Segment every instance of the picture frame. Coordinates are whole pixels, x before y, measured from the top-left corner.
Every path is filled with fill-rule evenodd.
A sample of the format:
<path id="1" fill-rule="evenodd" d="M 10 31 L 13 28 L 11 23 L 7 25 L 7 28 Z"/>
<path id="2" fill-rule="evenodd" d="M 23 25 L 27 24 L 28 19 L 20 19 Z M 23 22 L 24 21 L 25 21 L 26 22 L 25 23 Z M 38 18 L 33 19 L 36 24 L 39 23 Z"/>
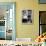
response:
<path id="1" fill-rule="evenodd" d="M 23 9 L 22 12 L 22 24 L 32 24 L 33 22 L 33 14 L 31 9 Z"/>
<path id="2" fill-rule="evenodd" d="M 46 4 L 46 0 L 39 0 L 39 4 Z"/>

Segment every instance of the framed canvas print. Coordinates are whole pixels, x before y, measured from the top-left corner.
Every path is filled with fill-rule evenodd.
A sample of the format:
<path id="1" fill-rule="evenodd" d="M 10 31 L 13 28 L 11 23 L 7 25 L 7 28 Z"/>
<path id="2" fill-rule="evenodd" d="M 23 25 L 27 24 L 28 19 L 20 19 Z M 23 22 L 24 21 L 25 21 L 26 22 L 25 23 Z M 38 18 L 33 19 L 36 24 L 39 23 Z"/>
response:
<path id="1" fill-rule="evenodd" d="M 16 5 L 15 4 L 17 3 L 13 2 L 0 2 L 0 40 L 15 40 L 15 7 Z"/>
<path id="2" fill-rule="evenodd" d="M 39 0 L 39 3 L 42 4 L 46 4 L 46 0 Z"/>
<path id="3" fill-rule="evenodd" d="M 22 23 L 27 24 L 31 24 L 32 22 L 32 18 L 33 20 L 32 15 L 33 17 L 32 12 L 32 10 L 28 9 L 29 10 L 22 10 Z"/>

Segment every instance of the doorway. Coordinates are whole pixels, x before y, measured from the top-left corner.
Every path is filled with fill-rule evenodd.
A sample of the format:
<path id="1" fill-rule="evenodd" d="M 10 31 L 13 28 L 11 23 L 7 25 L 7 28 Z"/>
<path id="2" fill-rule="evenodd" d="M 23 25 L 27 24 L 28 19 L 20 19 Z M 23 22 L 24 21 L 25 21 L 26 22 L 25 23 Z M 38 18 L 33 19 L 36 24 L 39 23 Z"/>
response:
<path id="1" fill-rule="evenodd" d="M 45 33 L 46 31 L 46 11 L 40 11 L 39 14 L 39 35 Z"/>

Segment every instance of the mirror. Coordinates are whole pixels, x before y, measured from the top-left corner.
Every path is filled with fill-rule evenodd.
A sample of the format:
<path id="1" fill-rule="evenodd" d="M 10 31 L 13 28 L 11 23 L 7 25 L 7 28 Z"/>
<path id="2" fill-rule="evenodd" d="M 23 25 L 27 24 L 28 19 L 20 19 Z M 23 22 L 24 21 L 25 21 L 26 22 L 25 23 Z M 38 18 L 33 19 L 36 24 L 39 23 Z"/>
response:
<path id="1" fill-rule="evenodd" d="M 0 37 L 1 35 L 0 40 L 2 39 L 3 41 L 3 39 L 8 40 L 15 40 L 15 32 L 14 34 L 15 30 L 15 3 L 13 2 L 8 2 L 10 3 L 6 2 L 2 2 L 4 3 L 0 3 Z"/>

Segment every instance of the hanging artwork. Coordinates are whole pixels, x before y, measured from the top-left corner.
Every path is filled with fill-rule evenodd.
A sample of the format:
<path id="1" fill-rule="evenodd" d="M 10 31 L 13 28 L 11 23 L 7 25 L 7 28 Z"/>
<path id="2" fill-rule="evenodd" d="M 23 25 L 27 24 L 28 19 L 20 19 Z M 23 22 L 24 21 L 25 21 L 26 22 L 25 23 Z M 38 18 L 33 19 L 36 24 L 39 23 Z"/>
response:
<path id="1" fill-rule="evenodd" d="M 30 23 L 28 24 L 32 23 L 32 10 L 22 10 L 22 23 Z"/>
<path id="2" fill-rule="evenodd" d="M 46 4 L 46 0 L 39 0 L 39 3 L 42 4 Z"/>

